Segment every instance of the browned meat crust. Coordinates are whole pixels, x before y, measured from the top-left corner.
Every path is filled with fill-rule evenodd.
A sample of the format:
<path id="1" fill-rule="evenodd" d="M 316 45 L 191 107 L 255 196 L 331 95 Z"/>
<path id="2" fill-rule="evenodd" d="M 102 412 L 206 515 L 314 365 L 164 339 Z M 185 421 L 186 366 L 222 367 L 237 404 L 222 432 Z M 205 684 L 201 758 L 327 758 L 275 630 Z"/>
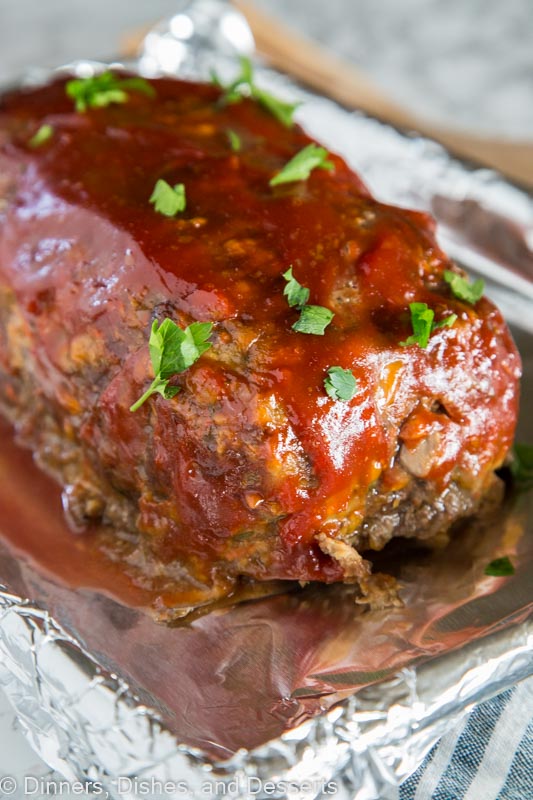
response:
<path id="1" fill-rule="evenodd" d="M 454 267 L 438 249 L 429 217 L 378 204 L 340 158 L 331 155 L 335 171 L 315 170 L 307 180 L 270 189 L 268 179 L 310 140 L 297 128 L 285 129 L 251 100 L 221 108 L 215 87 L 164 80 L 154 82 L 158 98 L 132 97 L 127 104 L 75 113 L 60 81 L 32 92 L 15 92 L 0 101 L 0 168 L 2 175 L 0 218 L 0 394 L 2 407 L 44 466 L 63 483 L 66 512 L 76 528 L 96 519 L 115 528 L 117 540 L 133 543 L 128 556 L 147 573 L 166 574 L 220 596 L 237 577 L 356 582 L 371 592 L 370 564 L 360 556 L 399 535 L 435 541 L 457 520 L 476 512 L 512 442 L 517 412 L 519 357 L 500 313 L 484 297 L 473 306 L 453 296 L 442 272 Z M 128 408 L 152 379 L 147 343 L 152 321 L 170 317 L 183 327 L 196 320 L 213 322 L 212 348 L 174 382 L 182 389 L 171 401 L 156 395 L 133 415 Z M 336 314 L 323 337 L 294 332 L 296 313 L 285 301 L 283 273 L 290 265 L 315 302 Z M 440 321 L 456 313 L 454 326 L 435 330 L 427 348 L 400 345 L 409 335 L 409 302 L 427 302 Z M 187 211 L 173 220 L 158 215 L 147 200 L 160 177 L 187 186 Z M 324 376 L 333 364 L 352 370 L 359 390 L 347 403 L 329 398 L 324 391 Z M 28 140 L 45 121 L 55 130 L 46 147 L 30 148 Z M 243 144 L 238 155 L 228 145 L 227 128 L 236 129 Z M 383 576 L 374 587 L 382 602 L 391 597 L 391 586 Z"/>

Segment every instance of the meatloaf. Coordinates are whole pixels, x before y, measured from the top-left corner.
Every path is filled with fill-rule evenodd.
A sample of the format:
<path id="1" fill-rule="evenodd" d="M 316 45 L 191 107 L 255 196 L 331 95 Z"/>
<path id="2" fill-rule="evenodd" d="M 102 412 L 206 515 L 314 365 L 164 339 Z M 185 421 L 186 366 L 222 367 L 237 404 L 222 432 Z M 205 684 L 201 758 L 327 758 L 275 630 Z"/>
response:
<path id="1" fill-rule="evenodd" d="M 290 109 L 246 82 L 229 87 L 166 78 L 149 81 L 105 73 L 103 95 L 61 75 L 42 87 L 9 91 L 0 100 L 0 406 L 42 465 L 60 480 L 69 523 L 78 531 L 104 525 L 116 544 L 115 555 L 146 576 L 161 575 L 200 599 L 227 596 L 240 578 L 356 583 L 364 595 L 385 599 L 391 593 L 387 578 L 371 576 L 371 554 L 399 535 L 435 543 L 457 521 L 475 513 L 491 489 L 512 442 L 517 413 L 520 360 L 502 315 L 439 249 L 429 215 L 379 203 L 342 159 L 318 146 L 291 119 Z M 174 362 L 163 350 L 175 345 Z"/>

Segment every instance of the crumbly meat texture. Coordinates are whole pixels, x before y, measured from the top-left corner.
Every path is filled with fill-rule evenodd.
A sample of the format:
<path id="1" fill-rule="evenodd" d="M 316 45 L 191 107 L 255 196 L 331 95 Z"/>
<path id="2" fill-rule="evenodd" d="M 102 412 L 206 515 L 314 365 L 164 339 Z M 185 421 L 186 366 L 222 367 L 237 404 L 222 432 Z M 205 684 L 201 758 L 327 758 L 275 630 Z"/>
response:
<path id="1" fill-rule="evenodd" d="M 140 569 L 192 583 L 210 596 L 226 594 L 237 577 L 356 582 L 369 593 L 371 564 L 360 553 L 380 549 L 395 535 L 435 541 L 456 521 L 475 512 L 488 492 L 512 442 L 517 413 L 519 357 L 500 313 L 485 297 L 473 306 L 455 299 L 443 277 L 444 269 L 456 269 L 438 248 L 429 216 L 378 203 L 340 157 L 331 155 L 335 170 L 315 169 L 307 180 L 271 187 L 268 180 L 310 140 L 299 127 L 286 128 L 250 99 L 224 106 L 217 87 L 167 79 L 153 81 L 155 99 L 132 91 L 127 103 L 78 113 L 66 96 L 64 78 L 45 87 L 6 94 L 0 101 L 0 396 L 3 409 L 44 466 L 62 481 L 69 519 L 77 528 L 96 521 L 112 527 L 117 543 L 130 542 L 129 556 Z M 155 395 L 134 414 L 128 409 L 153 379 L 147 343 L 152 322 L 169 317 L 182 326 L 198 321 L 213 322 L 213 347 L 173 381 L 181 390 L 171 401 Z M 294 332 L 298 311 L 287 304 L 282 274 L 291 266 L 298 281 L 310 289 L 310 303 L 330 308 L 335 316 L 323 336 Z M 434 331 L 426 348 L 400 345 L 411 334 L 409 302 L 427 302 L 438 322 L 456 313 L 456 324 Z M 187 209 L 172 219 L 159 214 L 148 202 L 157 179 L 186 185 Z M 351 369 L 359 390 L 348 403 L 330 399 L 323 388 L 329 366 Z M 37 148 L 29 142 L 42 124 L 52 125 L 53 135 Z M 242 148 L 234 153 L 228 130 L 237 132 Z M 391 589 L 381 578 L 381 595 Z"/>

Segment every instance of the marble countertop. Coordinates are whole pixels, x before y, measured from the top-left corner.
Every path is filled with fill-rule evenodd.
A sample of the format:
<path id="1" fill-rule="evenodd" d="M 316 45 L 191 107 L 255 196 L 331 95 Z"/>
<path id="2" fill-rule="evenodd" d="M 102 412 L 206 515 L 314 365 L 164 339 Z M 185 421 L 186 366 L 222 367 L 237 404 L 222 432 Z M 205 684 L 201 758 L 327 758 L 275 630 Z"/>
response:
<path id="1" fill-rule="evenodd" d="M 473 131 L 533 139 L 533 20 L 531 0 L 446 0 L 342 0 L 255 0 L 255 4 L 360 66 L 397 101 L 434 121 Z M 92 0 L 90 6 L 82 0 L 0 0 L 0 82 L 14 78 L 31 65 L 56 65 L 78 58 L 109 58 L 117 55 L 122 32 L 178 12 L 188 0 Z"/>

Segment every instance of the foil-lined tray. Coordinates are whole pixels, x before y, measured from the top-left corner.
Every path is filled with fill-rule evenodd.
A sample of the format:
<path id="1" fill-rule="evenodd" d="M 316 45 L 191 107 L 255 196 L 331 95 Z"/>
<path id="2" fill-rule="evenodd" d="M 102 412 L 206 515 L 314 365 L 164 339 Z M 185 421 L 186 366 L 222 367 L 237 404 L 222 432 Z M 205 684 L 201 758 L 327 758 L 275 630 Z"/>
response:
<path id="1" fill-rule="evenodd" d="M 405 607 L 372 612 L 356 605 L 349 586 L 311 587 L 213 611 L 170 628 L 156 623 L 144 609 L 122 604 L 112 592 L 93 583 L 73 588 L 25 553 L 23 542 L 46 535 L 47 524 L 62 525 L 59 489 L 20 451 L 3 425 L 0 458 L 0 615 L 0 679 L 34 748 L 49 765 L 72 780 L 92 782 L 113 798 L 163 796 L 195 798 L 218 794 L 234 798 L 394 798 L 397 784 L 411 773 L 450 724 L 479 702 L 533 673 L 531 566 L 533 558 L 533 495 L 512 495 L 490 521 L 474 523 L 439 554 L 414 551 L 404 558 L 397 545 L 381 556 L 380 568 L 398 576 Z M 510 320 L 526 367 L 519 438 L 533 442 L 532 422 L 527 412 L 533 395 L 533 197 L 493 173 L 455 160 L 437 144 L 344 109 L 293 84 L 287 77 L 259 67 L 257 82 L 281 96 L 301 101 L 296 118 L 313 135 L 351 162 L 381 200 L 429 210 L 438 218 L 440 243 L 471 273 L 485 276 L 490 294 Z M 236 53 L 250 51 L 251 39 L 242 17 L 218 0 L 196 0 L 148 35 L 138 66 L 143 74 L 170 72 L 206 78 L 213 67 L 224 76 L 236 71 Z M 487 563 L 507 554 L 517 568 L 513 576 L 498 579 L 484 574 Z M 18 519 L 20 544 L 6 534 L 7 520 Z M 85 62 L 70 68 L 79 74 L 90 72 L 95 66 Z"/>

